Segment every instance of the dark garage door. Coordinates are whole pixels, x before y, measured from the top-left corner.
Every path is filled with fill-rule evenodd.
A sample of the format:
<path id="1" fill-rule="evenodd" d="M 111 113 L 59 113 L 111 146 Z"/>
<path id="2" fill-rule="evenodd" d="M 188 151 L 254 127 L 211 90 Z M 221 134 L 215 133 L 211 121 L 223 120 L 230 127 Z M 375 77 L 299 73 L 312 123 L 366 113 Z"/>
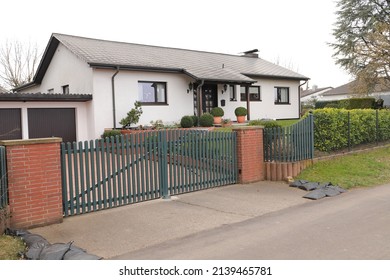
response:
<path id="1" fill-rule="evenodd" d="M 21 120 L 21 109 L 15 108 L 9 108 L 5 109 L 0 109 L 0 140 L 22 139 Z"/>
<path id="2" fill-rule="evenodd" d="M 28 108 L 28 116 L 29 138 L 61 137 L 64 142 L 69 142 L 76 141 L 75 108 Z"/>

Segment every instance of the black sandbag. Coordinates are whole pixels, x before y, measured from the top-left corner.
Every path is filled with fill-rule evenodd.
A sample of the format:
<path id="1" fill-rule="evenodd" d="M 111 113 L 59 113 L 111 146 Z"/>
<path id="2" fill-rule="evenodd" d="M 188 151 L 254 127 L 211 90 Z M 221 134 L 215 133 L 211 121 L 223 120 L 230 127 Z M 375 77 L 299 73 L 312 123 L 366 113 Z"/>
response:
<path id="1" fill-rule="evenodd" d="M 298 180 L 296 181 L 295 181 L 289 184 L 290 187 L 299 187 L 307 183 L 309 183 L 308 181 L 302 180 Z"/>
<path id="2" fill-rule="evenodd" d="M 301 185 L 303 186 L 298 187 L 303 190 L 310 191 L 317 189 L 319 187 L 319 183 L 317 182 L 309 182 L 305 184 Z"/>
<path id="3" fill-rule="evenodd" d="M 84 250 L 80 248 L 75 246 L 71 246 L 70 250 L 66 252 L 63 258 L 65 260 L 98 260 L 103 259 L 100 257 L 95 255 L 89 254 Z"/>
<path id="4" fill-rule="evenodd" d="M 25 255 L 26 258 L 30 260 L 39 260 L 42 251 L 45 247 L 51 245 L 48 243 L 40 242 L 36 242 L 29 246 L 29 247 Z"/>
<path id="5" fill-rule="evenodd" d="M 337 186 L 333 186 L 333 188 L 341 193 L 343 193 L 347 192 L 347 190 L 341 187 L 336 185 Z"/>
<path id="6" fill-rule="evenodd" d="M 302 197 L 305 198 L 315 200 L 316 200 L 326 197 L 326 195 L 322 189 L 316 189 L 308 193 L 304 196 Z"/>
<path id="7" fill-rule="evenodd" d="M 49 245 L 49 242 L 44 238 L 40 235 L 36 234 L 26 234 L 22 236 L 21 237 L 24 242 L 25 242 L 28 247 L 30 247 L 35 243 L 42 243 L 48 245 Z"/>
<path id="8" fill-rule="evenodd" d="M 30 232 L 26 230 L 22 230 L 6 228 L 5 233 L 6 235 L 15 236 L 16 236 L 20 237 L 28 234 L 32 234 Z"/>
<path id="9" fill-rule="evenodd" d="M 322 188 L 322 190 L 325 194 L 327 197 L 331 197 L 336 196 L 340 194 L 340 192 L 334 188 L 332 187 L 334 186 L 329 186 Z"/>
<path id="10" fill-rule="evenodd" d="M 65 254 L 69 251 L 72 244 L 71 242 L 69 243 L 57 243 L 46 246 L 42 249 L 39 260 L 62 260 Z"/>

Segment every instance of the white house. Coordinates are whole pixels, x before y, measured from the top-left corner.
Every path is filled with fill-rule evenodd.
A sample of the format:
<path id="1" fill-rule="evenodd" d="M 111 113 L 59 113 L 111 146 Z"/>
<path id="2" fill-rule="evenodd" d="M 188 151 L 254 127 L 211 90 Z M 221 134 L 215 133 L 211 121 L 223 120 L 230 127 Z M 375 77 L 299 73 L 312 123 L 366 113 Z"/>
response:
<path id="1" fill-rule="evenodd" d="M 133 106 L 135 101 L 141 101 L 143 112 L 139 124 L 148 124 L 152 121 L 161 120 L 165 123 L 179 122 L 184 115 L 200 115 L 218 106 L 224 109 L 226 118 L 235 119 L 234 110 L 240 106 L 248 108 L 248 119 L 272 118 L 277 119 L 291 119 L 300 117 L 300 101 L 299 90 L 301 83 L 309 80 L 305 76 L 259 58 L 255 50 L 249 51 L 240 56 L 233 55 L 108 41 L 60 34 L 52 34 L 39 66 L 32 82 L 15 89 L 13 94 L 0 94 L 0 111 L 11 108 L 20 110 L 20 138 L 31 138 L 50 135 L 58 136 L 62 133 L 48 129 L 38 133 L 36 128 L 50 119 L 53 123 L 49 126 L 69 127 L 73 136 L 67 138 L 71 140 L 87 140 L 100 137 L 105 129 L 121 127 L 120 121 Z M 68 120 L 61 120 L 61 115 L 67 115 Z"/>
<path id="2" fill-rule="evenodd" d="M 309 102 L 309 101 L 314 99 L 317 100 L 322 100 L 323 96 L 323 94 L 333 89 L 333 87 L 323 87 L 319 88 L 318 86 L 314 85 L 313 86 L 311 89 L 304 90 L 300 92 L 301 102 L 304 103 Z"/>

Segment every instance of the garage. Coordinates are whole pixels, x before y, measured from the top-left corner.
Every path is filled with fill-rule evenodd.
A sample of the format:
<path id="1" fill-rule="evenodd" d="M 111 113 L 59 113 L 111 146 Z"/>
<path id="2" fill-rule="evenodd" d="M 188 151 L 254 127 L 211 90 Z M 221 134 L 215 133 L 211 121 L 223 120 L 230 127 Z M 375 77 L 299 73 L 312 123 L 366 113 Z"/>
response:
<path id="1" fill-rule="evenodd" d="M 19 108 L 0 108 L 0 140 L 20 139 L 22 138 L 21 117 L 21 109 Z"/>
<path id="2" fill-rule="evenodd" d="M 56 137 L 61 137 L 64 142 L 71 142 L 76 141 L 76 129 L 75 108 L 28 108 L 28 121 L 29 139 L 37 138 Z"/>

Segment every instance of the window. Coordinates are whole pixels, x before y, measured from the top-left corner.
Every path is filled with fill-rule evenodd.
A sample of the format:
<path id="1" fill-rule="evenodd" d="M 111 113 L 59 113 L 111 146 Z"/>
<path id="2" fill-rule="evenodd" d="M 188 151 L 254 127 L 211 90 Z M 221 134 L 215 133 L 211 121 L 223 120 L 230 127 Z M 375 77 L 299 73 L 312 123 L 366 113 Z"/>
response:
<path id="1" fill-rule="evenodd" d="M 236 96 L 235 85 L 229 85 L 229 91 L 230 97 L 230 101 L 237 101 Z"/>
<path id="2" fill-rule="evenodd" d="M 166 83 L 164 82 L 157 82 L 139 81 L 138 84 L 138 100 L 143 104 L 167 104 L 167 98 Z"/>
<path id="3" fill-rule="evenodd" d="M 62 90 L 63 94 L 69 94 L 69 85 L 64 85 L 63 87 L 62 85 Z"/>
<path id="4" fill-rule="evenodd" d="M 247 88 L 249 92 L 249 100 L 252 101 L 261 101 L 260 86 L 251 86 L 247 87 L 245 86 L 241 86 L 240 91 L 241 99 L 239 100 L 244 101 L 245 101 L 248 99 L 246 98 L 247 94 Z"/>
<path id="5" fill-rule="evenodd" d="M 276 87 L 274 88 L 275 104 L 290 104 L 289 95 L 289 88 L 287 87 Z"/>
<path id="6" fill-rule="evenodd" d="M 54 93 L 54 89 L 52 88 L 50 90 L 49 88 L 47 92 L 49 93 L 47 94 L 53 94 Z"/>

